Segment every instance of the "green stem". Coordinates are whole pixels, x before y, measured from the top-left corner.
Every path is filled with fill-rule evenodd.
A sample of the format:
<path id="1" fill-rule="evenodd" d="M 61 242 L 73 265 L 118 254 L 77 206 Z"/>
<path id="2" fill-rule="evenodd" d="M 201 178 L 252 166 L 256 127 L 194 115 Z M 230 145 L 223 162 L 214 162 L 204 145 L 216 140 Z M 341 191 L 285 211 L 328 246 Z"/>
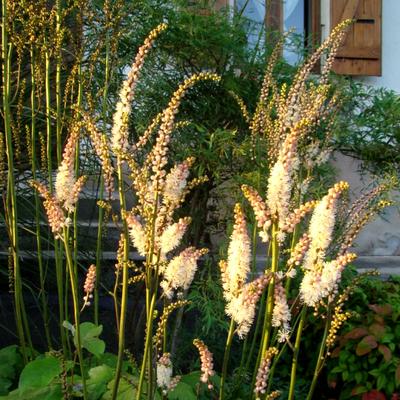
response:
<path id="1" fill-rule="evenodd" d="M 234 328 L 235 324 L 233 319 L 231 319 L 230 327 L 229 330 L 226 343 L 223 362 L 221 379 L 220 386 L 219 400 L 223 400 L 224 398 L 224 387 L 226 378 L 228 361 L 229 361 L 230 352 L 232 341 L 234 334 Z"/>
<path id="2" fill-rule="evenodd" d="M 104 211 L 103 207 L 99 207 L 98 224 L 96 247 L 96 280 L 94 294 L 94 319 L 96 326 L 99 321 L 99 286 L 101 274 L 102 243 L 102 238 L 104 219 Z M 103 130 L 105 131 L 107 127 L 107 105 L 109 72 L 110 44 L 110 36 L 107 30 L 106 37 L 106 45 L 105 68 L 105 80 L 102 104 L 102 108 Z M 99 201 L 103 200 L 104 193 L 104 178 L 102 172 L 100 171 Z"/>
<path id="3" fill-rule="evenodd" d="M 76 347 L 80 366 L 83 388 L 83 396 L 85 400 L 87 399 L 87 393 L 86 380 L 84 366 L 84 361 L 82 352 L 82 348 L 80 330 L 80 311 L 77 278 L 74 267 L 74 262 L 72 258 L 71 250 L 69 244 L 69 232 L 68 228 L 64 228 L 63 233 L 63 239 L 70 281 L 72 297 L 73 301 L 74 323 L 75 327 L 75 334 L 77 346 Z"/>
<path id="4" fill-rule="evenodd" d="M 321 370 L 324 364 L 325 360 L 324 354 L 326 346 L 326 340 L 329 332 L 330 326 L 330 311 L 328 311 L 326 318 L 325 328 L 324 331 L 319 351 L 318 357 L 315 368 L 312 381 L 310 387 L 306 400 L 312 400 L 312 399 L 318 378 Z"/>
<path id="5" fill-rule="evenodd" d="M 153 317 L 156 297 L 155 293 L 152 297 L 150 304 L 149 311 L 146 326 L 146 336 L 144 353 L 143 358 L 137 391 L 136 400 L 140 400 L 143 387 L 144 380 L 147 363 L 147 359 L 149 358 L 150 349 L 152 346 L 152 335 Z M 147 389 L 149 397 L 151 392 L 150 388 L 150 384 L 148 381 Z"/>
<path id="6" fill-rule="evenodd" d="M 307 313 L 307 307 L 304 305 L 301 311 L 300 321 L 297 330 L 296 338 L 293 355 L 290 382 L 288 400 L 293 400 L 294 398 L 295 385 L 296 381 L 297 365 L 302 333 Z"/>
<path id="7" fill-rule="evenodd" d="M 7 20 L 7 0 L 2 0 L 2 48 L 3 102 L 4 128 L 5 129 L 6 149 L 8 167 L 7 192 L 7 209 L 10 233 L 11 235 L 11 251 L 13 259 L 14 279 L 14 292 L 15 312 L 17 329 L 23 357 L 25 364 L 28 360 L 26 346 L 26 341 L 23 323 L 22 307 L 23 303 L 18 249 L 17 211 L 17 209 L 14 173 L 14 158 L 12 144 L 11 122 L 10 101 L 10 65 L 12 45 L 8 43 Z"/>
<path id="8" fill-rule="evenodd" d="M 62 154 L 61 125 L 61 69 L 61 53 L 60 49 L 61 43 L 57 43 L 56 66 L 56 130 L 57 152 L 57 160 L 58 166 L 61 162 Z M 61 9 L 60 0 L 56 0 L 56 36 L 57 40 L 61 40 Z"/>
<path id="9" fill-rule="evenodd" d="M 40 204 L 39 197 L 36 190 L 34 190 L 35 204 L 36 241 L 37 245 L 38 262 L 40 283 L 40 295 L 45 334 L 48 348 L 52 350 L 52 345 L 49 324 L 49 314 L 45 288 L 45 283 L 42 252 L 42 244 L 40 228 Z M 35 68 L 35 57 L 33 48 L 31 48 L 31 110 L 31 150 L 32 158 L 31 162 L 32 178 L 36 181 L 36 170 L 37 166 L 36 153 L 36 91 Z"/>
<path id="10" fill-rule="evenodd" d="M 124 238 L 124 256 L 122 270 L 122 286 L 121 303 L 119 323 L 118 350 L 118 356 L 115 376 L 113 388 L 112 399 L 113 400 L 117 398 L 119 382 L 121 375 L 124 354 L 125 338 L 125 330 L 127 309 L 128 289 L 128 261 L 129 255 L 128 228 L 125 215 L 126 211 L 126 206 L 123 181 L 122 161 L 120 156 L 118 156 L 117 164 L 118 166 L 118 182 L 120 202 L 121 212 L 121 217 L 123 222 Z"/>
<path id="11" fill-rule="evenodd" d="M 263 335 L 261 340 L 261 344 L 258 355 L 257 360 L 253 374 L 252 387 L 254 386 L 257 374 L 261 360 L 267 349 L 269 345 L 271 336 L 272 324 L 272 316 L 274 304 L 275 273 L 277 272 L 279 263 L 279 245 L 276 236 L 278 229 L 277 224 L 275 221 L 272 226 L 272 240 L 271 244 L 272 250 L 271 271 L 272 275 L 268 288 L 267 299 L 266 299 L 264 320 L 263 329 Z"/>

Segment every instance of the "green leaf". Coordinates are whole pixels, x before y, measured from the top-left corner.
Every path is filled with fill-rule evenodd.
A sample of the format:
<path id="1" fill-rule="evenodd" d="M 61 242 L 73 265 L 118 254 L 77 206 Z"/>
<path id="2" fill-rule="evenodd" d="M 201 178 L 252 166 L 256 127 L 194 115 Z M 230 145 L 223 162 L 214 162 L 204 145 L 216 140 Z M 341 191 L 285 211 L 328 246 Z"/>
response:
<path id="1" fill-rule="evenodd" d="M 386 376 L 383 374 L 382 374 L 378 376 L 377 381 L 377 389 L 380 390 L 385 387 L 386 383 Z"/>
<path id="2" fill-rule="evenodd" d="M 8 396 L 0 397 L 0 399 L 9 400 L 59 400 L 63 398 L 61 389 L 61 385 L 57 384 L 58 385 L 52 385 L 47 387 L 37 388 L 29 388 L 21 392 L 21 388 L 11 392 Z"/>
<path id="3" fill-rule="evenodd" d="M 376 377 L 378 377 L 381 373 L 379 369 L 374 369 L 368 372 L 368 373 L 373 376 Z"/>
<path id="4" fill-rule="evenodd" d="M 18 351 L 18 347 L 15 345 L 11 345 L 0 350 L 0 395 L 4 395 L 7 394 L 12 384 L 16 374 L 17 365 L 21 364 L 22 358 Z"/>
<path id="5" fill-rule="evenodd" d="M 396 369 L 395 373 L 395 377 L 396 385 L 399 385 L 400 383 L 400 364 L 399 364 Z"/>
<path id="6" fill-rule="evenodd" d="M 105 342 L 97 337 L 101 334 L 103 328 L 101 324 L 98 326 L 90 322 L 85 322 L 80 324 L 80 328 L 81 346 L 97 357 L 99 358 L 105 351 Z M 77 348 L 78 345 L 77 336 L 74 336 L 74 343 Z"/>
<path id="7" fill-rule="evenodd" d="M 385 327 L 382 325 L 378 323 L 373 323 L 369 328 L 370 333 L 377 338 L 377 340 L 381 339 L 385 333 Z"/>
<path id="8" fill-rule="evenodd" d="M 365 337 L 357 344 L 356 351 L 357 356 L 362 356 L 367 354 L 373 349 L 377 347 L 378 345 L 374 336 L 370 335 Z"/>
<path id="9" fill-rule="evenodd" d="M 344 335 L 344 338 L 347 339 L 358 339 L 364 336 L 368 335 L 368 331 L 366 328 L 362 327 L 358 327 L 353 329 L 349 332 Z"/>
<path id="10" fill-rule="evenodd" d="M 392 357 L 392 353 L 388 347 L 384 345 L 380 344 L 378 347 L 378 351 L 383 355 L 385 362 L 389 362 L 390 361 Z"/>
<path id="11" fill-rule="evenodd" d="M 23 392 L 28 389 L 35 388 L 42 388 L 48 386 L 62 371 L 61 365 L 59 360 L 53 357 L 48 357 L 44 358 L 37 359 L 27 364 L 21 373 L 19 381 L 19 388 L 21 392 Z"/>
<path id="12" fill-rule="evenodd" d="M 356 385 L 358 386 L 354 387 L 351 393 L 352 396 L 360 394 L 367 392 L 368 389 L 364 386 L 360 385 Z"/>
<path id="13" fill-rule="evenodd" d="M 330 371 L 333 373 L 341 373 L 343 370 L 341 366 L 337 366 L 335 367 Z"/>
<path id="14" fill-rule="evenodd" d="M 193 387 L 186 383 L 181 381 L 177 385 L 174 390 L 169 392 L 168 395 L 168 400 L 196 400 L 197 398 L 195 391 Z"/>
<path id="15" fill-rule="evenodd" d="M 113 369 L 106 365 L 101 365 L 90 369 L 88 373 L 90 378 L 87 380 L 88 390 L 88 396 L 89 400 L 95 400 L 99 399 L 106 390 L 108 382 L 113 378 Z"/>
<path id="16" fill-rule="evenodd" d="M 367 306 L 377 314 L 381 316 L 387 316 L 391 314 L 393 310 L 391 305 L 389 304 L 379 305 L 373 304 L 371 304 Z"/>
<path id="17" fill-rule="evenodd" d="M 131 400 L 135 398 L 136 398 L 136 394 L 137 392 L 135 387 L 125 379 L 121 378 L 118 389 L 117 399 L 120 400 Z M 112 393 L 114 382 L 114 380 L 112 380 L 108 383 L 107 387 L 109 390 L 100 398 L 103 400 L 111 400 L 112 398 Z"/>

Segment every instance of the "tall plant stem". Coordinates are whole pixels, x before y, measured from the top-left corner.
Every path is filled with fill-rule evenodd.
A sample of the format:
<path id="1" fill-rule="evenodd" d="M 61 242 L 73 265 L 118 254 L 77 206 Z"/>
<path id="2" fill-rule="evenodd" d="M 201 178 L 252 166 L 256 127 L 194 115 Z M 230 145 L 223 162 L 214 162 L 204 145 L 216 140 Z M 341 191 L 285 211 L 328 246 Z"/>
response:
<path id="1" fill-rule="evenodd" d="M 52 137 L 51 114 L 51 96 L 50 73 L 51 75 L 50 62 L 51 64 L 49 49 L 46 47 L 45 54 L 45 94 L 46 108 L 45 106 L 46 114 L 46 149 L 48 180 L 50 193 L 53 193 L 53 183 L 52 152 Z M 64 351 L 66 350 L 67 344 L 67 338 L 65 334 L 65 329 L 63 326 L 63 322 L 67 313 L 64 312 L 63 304 L 64 296 L 64 290 L 63 285 L 64 279 L 63 266 L 60 242 L 58 239 L 54 238 L 54 249 L 56 269 L 57 290 L 59 307 L 59 322 L 61 339 Z M 44 45 L 49 46 L 47 39 Z"/>
<path id="2" fill-rule="evenodd" d="M 146 369 L 148 363 L 147 361 L 149 358 L 151 363 L 150 351 L 152 344 L 152 337 L 153 319 L 154 309 L 156 301 L 156 293 L 154 293 L 150 301 L 149 307 L 149 311 L 147 319 L 146 328 L 146 336 L 144 353 L 143 358 L 139 380 L 137 392 L 136 400 L 140 400 L 143 387 L 144 380 Z M 149 400 L 151 395 L 151 384 L 152 383 L 148 382 L 147 387 L 147 393 Z"/>
<path id="3" fill-rule="evenodd" d="M 69 244 L 69 232 L 68 228 L 64 228 L 63 239 L 70 281 L 73 302 L 75 333 L 76 340 L 77 346 L 76 345 L 80 367 L 82 380 L 83 390 L 83 396 L 85 400 L 87 399 L 87 392 L 85 372 L 84 368 L 83 359 L 81 338 L 80 331 L 80 312 L 78 290 L 77 277 L 74 266 L 74 262 L 72 258 L 71 250 Z"/>
<path id="4" fill-rule="evenodd" d="M 99 285 L 101 277 L 101 268 L 102 246 L 102 240 L 104 217 L 104 211 L 103 207 L 99 207 L 98 224 L 96 247 L 96 280 L 94 294 L 94 319 L 96 326 L 99 322 Z M 109 80 L 110 38 L 109 32 L 107 30 L 106 37 L 106 44 L 105 67 L 105 79 L 103 96 L 102 103 L 102 111 L 103 129 L 105 132 L 107 125 L 107 101 Z M 99 201 L 103 200 L 104 193 L 104 177 L 100 170 Z"/>
<path id="5" fill-rule="evenodd" d="M 252 359 L 257 339 L 258 336 L 260 331 L 262 319 L 261 317 L 264 309 L 264 306 L 266 294 L 265 290 L 264 289 L 260 302 L 260 306 L 256 323 L 256 325 L 249 352 L 248 353 L 246 362 L 245 366 L 245 370 L 248 370 L 249 368 L 250 363 Z"/>
<path id="6" fill-rule="evenodd" d="M 324 354 L 326 346 L 326 340 L 329 332 L 331 319 L 330 310 L 328 310 L 324 331 L 322 339 L 320 346 L 318 357 L 315 368 L 312 381 L 310 387 L 306 400 L 312 400 L 317 381 L 320 373 L 325 361 Z"/>
<path id="7" fill-rule="evenodd" d="M 157 295 L 159 266 L 159 253 L 157 256 L 155 273 L 153 278 L 152 274 L 153 268 L 153 262 L 156 227 L 156 221 L 158 210 L 158 203 L 159 199 L 158 194 L 158 186 L 155 191 L 154 208 L 151 223 L 150 247 L 146 257 L 146 277 L 145 281 L 146 285 L 146 332 L 145 349 L 143 357 L 139 382 L 137 395 L 137 399 L 139 400 L 141 395 L 146 368 L 148 369 L 147 395 L 149 400 L 151 399 L 153 386 L 152 345 L 152 336 L 154 313 L 154 309 Z"/>
<path id="8" fill-rule="evenodd" d="M 226 378 L 228 362 L 229 361 L 230 351 L 232 343 L 234 332 L 234 326 L 235 324 L 233 319 L 231 319 L 230 325 L 227 338 L 225 349 L 223 362 L 221 379 L 220 386 L 219 400 L 223 400 L 224 398 L 224 387 Z"/>
<path id="9" fill-rule="evenodd" d="M 307 307 L 303 305 L 301 312 L 300 321 L 297 330 L 293 356 L 292 360 L 292 364 L 290 380 L 290 385 L 289 389 L 288 400 L 293 400 L 294 398 L 295 385 L 296 381 L 297 366 L 299 351 L 300 350 L 301 338 L 307 313 Z"/>
<path id="10" fill-rule="evenodd" d="M 62 154 L 61 124 L 61 101 L 62 103 L 61 94 L 61 39 L 61 7 L 60 0 L 56 0 L 56 33 L 57 43 L 56 66 L 56 134 L 57 148 L 57 160 L 58 166 L 61 162 Z"/>
<path id="11" fill-rule="evenodd" d="M 123 222 L 124 244 L 124 256 L 122 270 L 122 287 L 121 302 L 119 324 L 118 347 L 118 356 L 115 376 L 112 395 L 112 400 L 117 398 L 119 382 L 121 374 L 124 353 L 125 339 L 125 331 L 127 310 L 128 290 L 128 261 L 129 255 L 128 228 L 126 220 L 126 205 L 123 180 L 122 161 L 121 156 L 118 156 L 117 164 L 118 166 L 118 184 L 120 201 L 121 217 Z"/>
<path id="12" fill-rule="evenodd" d="M 272 327 L 272 315 L 274 304 L 275 273 L 277 272 L 279 263 L 279 245 L 276 237 L 278 229 L 277 222 L 274 222 L 272 226 L 272 241 L 271 245 L 272 251 L 271 270 L 272 276 L 268 288 L 267 299 L 266 299 L 264 320 L 263 327 L 261 343 L 253 375 L 252 387 L 254 385 L 258 369 L 263 356 L 268 348 L 270 340 Z"/>
<path id="13" fill-rule="evenodd" d="M 40 228 L 40 204 L 39 197 L 36 190 L 34 190 L 35 204 L 36 241 L 37 247 L 38 262 L 40 283 L 40 295 L 44 327 L 47 345 L 50 350 L 52 346 L 49 324 L 49 313 L 45 287 L 45 282 L 42 252 L 42 244 Z M 36 153 L 36 93 L 35 66 L 35 56 L 33 48 L 31 48 L 31 124 L 31 150 L 32 158 L 31 162 L 32 178 L 36 181 L 36 170 L 37 166 Z"/>
<path id="14" fill-rule="evenodd" d="M 28 361 L 23 320 L 23 310 L 24 312 L 22 293 L 22 285 L 21 281 L 18 248 L 17 208 L 17 201 L 14 176 L 14 158 L 12 144 L 11 122 L 10 101 L 10 64 L 12 47 L 8 44 L 7 21 L 7 0 L 2 0 L 2 62 L 3 106 L 4 124 L 6 143 L 6 150 L 8 167 L 7 192 L 7 209 L 10 233 L 11 233 L 11 252 L 13 260 L 14 278 L 14 295 L 16 322 L 17 329 L 23 357 L 25 364 Z"/>

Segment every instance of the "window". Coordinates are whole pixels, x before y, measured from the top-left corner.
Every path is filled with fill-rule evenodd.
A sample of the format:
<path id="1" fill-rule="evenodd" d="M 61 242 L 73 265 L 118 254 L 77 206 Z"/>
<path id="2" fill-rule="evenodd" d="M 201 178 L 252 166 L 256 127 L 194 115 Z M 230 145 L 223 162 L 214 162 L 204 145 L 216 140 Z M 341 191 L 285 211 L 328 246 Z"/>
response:
<path id="1" fill-rule="evenodd" d="M 253 22 L 249 31 L 249 46 L 254 47 L 260 39 L 265 29 L 284 31 L 292 30 L 296 39 L 286 44 L 283 54 L 286 60 L 292 64 L 296 64 L 299 60 L 299 47 L 310 45 L 310 37 L 314 45 L 318 40 L 319 36 L 320 22 L 319 18 L 320 0 L 236 0 L 235 4 L 236 10 Z"/>

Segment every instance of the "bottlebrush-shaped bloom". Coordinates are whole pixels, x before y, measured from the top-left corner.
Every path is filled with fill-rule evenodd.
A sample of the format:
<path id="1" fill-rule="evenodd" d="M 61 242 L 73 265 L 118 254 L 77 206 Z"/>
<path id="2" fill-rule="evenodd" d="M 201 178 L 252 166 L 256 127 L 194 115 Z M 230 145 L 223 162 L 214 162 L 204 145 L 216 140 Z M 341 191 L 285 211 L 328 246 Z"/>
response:
<path id="1" fill-rule="evenodd" d="M 249 283 L 245 284 L 238 294 L 230 296 L 230 300 L 227 302 L 226 309 L 226 313 L 236 322 L 237 326 L 236 332 L 240 338 L 246 337 L 254 321 L 257 303 L 263 291 L 270 279 L 269 275 L 263 275 Z"/>
<path id="2" fill-rule="evenodd" d="M 234 225 L 229 244 L 226 271 L 225 273 L 229 287 L 227 295 L 234 294 L 239 290 L 246 280 L 250 270 L 251 254 L 251 244 L 247 228 L 247 226 L 244 214 L 240 204 L 236 204 L 234 211 Z"/>
<path id="3" fill-rule="evenodd" d="M 334 185 L 316 206 L 311 218 L 309 228 L 309 236 L 311 241 L 309 249 L 305 257 L 303 267 L 307 270 L 313 269 L 316 264 L 321 264 L 325 256 L 326 251 L 331 243 L 333 230 L 335 224 L 336 208 L 337 200 L 341 193 L 349 187 L 348 183 L 343 181 Z"/>
<path id="4" fill-rule="evenodd" d="M 281 282 L 276 282 L 274 290 L 274 305 L 272 317 L 272 326 L 279 328 L 278 338 L 280 342 L 284 342 L 287 339 L 290 332 L 290 324 L 291 316 L 289 308 L 287 301 L 286 294 Z"/>
<path id="5" fill-rule="evenodd" d="M 157 378 L 157 386 L 161 388 L 165 393 L 167 392 L 171 382 L 172 376 L 173 371 L 172 364 L 169 353 L 164 353 L 159 359 L 156 366 Z"/>
<path id="6" fill-rule="evenodd" d="M 166 296 L 172 298 L 174 290 L 181 289 L 185 290 L 188 289 L 192 282 L 197 268 L 197 263 L 199 258 L 207 253 L 208 249 L 196 249 L 193 247 L 189 247 L 181 252 L 178 256 L 174 257 L 167 265 L 163 274 L 164 279 L 160 284 L 163 289 Z"/>
<path id="7" fill-rule="evenodd" d="M 162 256 L 173 250 L 179 245 L 187 229 L 187 228 L 191 221 L 191 217 L 180 218 L 178 222 L 172 224 L 165 228 L 158 241 L 158 242 Z"/>
<path id="8" fill-rule="evenodd" d="M 165 179 L 165 185 L 163 193 L 164 201 L 166 201 L 175 204 L 179 204 L 182 199 L 183 192 L 187 184 L 187 179 L 189 175 L 189 170 L 194 161 L 192 156 L 183 162 L 173 167 L 171 171 L 167 175 Z"/>
<path id="9" fill-rule="evenodd" d="M 138 217 L 133 214 L 127 216 L 126 221 L 128 225 L 129 230 L 129 234 L 133 244 L 138 251 L 141 256 L 146 256 L 147 248 L 147 243 L 145 230 Z"/>

